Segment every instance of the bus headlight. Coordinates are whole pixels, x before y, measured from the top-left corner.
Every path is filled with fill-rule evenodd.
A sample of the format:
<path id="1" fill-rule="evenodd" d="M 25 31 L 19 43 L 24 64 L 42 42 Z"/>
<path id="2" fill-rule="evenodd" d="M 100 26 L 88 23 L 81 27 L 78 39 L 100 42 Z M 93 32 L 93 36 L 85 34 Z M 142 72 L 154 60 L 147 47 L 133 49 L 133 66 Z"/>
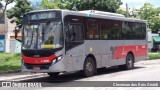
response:
<path id="1" fill-rule="evenodd" d="M 62 58 L 62 56 L 59 56 L 58 59 L 59 62 Z"/>
<path id="2" fill-rule="evenodd" d="M 57 61 L 57 59 L 54 59 L 52 62 L 54 65 Z"/>
<path id="3" fill-rule="evenodd" d="M 61 60 L 62 59 L 62 55 L 58 57 L 54 59 L 53 59 L 52 63 L 54 64 Z"/>

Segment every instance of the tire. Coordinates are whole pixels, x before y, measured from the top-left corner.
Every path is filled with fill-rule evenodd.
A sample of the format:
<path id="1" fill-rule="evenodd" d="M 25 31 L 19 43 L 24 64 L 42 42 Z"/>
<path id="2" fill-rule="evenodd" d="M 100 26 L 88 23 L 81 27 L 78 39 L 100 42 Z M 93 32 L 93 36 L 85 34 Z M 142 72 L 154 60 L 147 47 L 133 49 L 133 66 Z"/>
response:
<path id="1" fill-rule="evenodd" d="M 83 74 L 85 77 L 89 77 L 93 76 L 96 70 L 96 65 L 94 61 L 91 57 L 88 57 L 85 61 L 83 67 Z"/>
<path id="2" fill-rule="evenodd" d="M 47 74 L 51 77 L 58 77 L 59 76 L 59 72 L 54 72 L 56 73 L 49 73 Z"/>
<path id="3" fill-rule="evenodd" d="M 119 68 L 121 69 L 130 70 L 134 68 L 134 58 L 132 54 L 130 53 L 129 53 L 126 58 L 126 64 L 124 65 L 120 65 Z"/>

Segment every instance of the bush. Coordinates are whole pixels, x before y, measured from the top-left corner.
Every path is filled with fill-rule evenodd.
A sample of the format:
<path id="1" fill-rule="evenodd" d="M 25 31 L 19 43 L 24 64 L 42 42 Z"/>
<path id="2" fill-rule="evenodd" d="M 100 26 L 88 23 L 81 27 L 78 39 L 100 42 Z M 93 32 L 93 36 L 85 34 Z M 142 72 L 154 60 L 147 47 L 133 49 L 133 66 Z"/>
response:
<path id="1" fill-rule="evenodd" d="M 150 60 L 156 59 L 160 59 L 160 53 L 149 53 L 148 56 Z"/>

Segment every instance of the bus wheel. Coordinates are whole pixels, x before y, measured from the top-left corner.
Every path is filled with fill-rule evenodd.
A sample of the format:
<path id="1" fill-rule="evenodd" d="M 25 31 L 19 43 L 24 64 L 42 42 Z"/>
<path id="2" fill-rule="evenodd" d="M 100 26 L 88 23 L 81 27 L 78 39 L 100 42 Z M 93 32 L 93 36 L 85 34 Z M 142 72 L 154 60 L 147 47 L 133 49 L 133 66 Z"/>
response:
<path id="1" fill-rule="evenodd" d="M 47 74 L 51 77 L 57 77 L 59 74 L 59 72 L 54 72 L 56 73 L 49 73 Z"/>
<path id="2" fill-rule="evenodd" d="M 134 59 L 133 55 L 129 53 L 126 58 L 126 64 L 124 65 L 120 65 L 119 67 L 120 69 L 124 69 L 129 70 L 134 68 Z"/>
<path id="3" fill-rule="evenodd" d="M 85 60 L 83 68 L 83 73 L 85 77 L 88 77 L 93 76 L 94 72 L 95 74 L 96 66 L 93 59 L 90 57 L 89 57 Z"/>

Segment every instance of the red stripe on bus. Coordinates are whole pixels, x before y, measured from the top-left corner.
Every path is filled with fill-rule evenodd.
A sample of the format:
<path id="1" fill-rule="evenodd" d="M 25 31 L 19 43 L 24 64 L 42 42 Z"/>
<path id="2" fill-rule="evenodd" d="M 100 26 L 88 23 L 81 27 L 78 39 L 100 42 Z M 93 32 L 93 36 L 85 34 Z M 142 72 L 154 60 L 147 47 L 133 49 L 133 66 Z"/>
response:
<path id="1" fill-rule="evenodd" d="M 22 54 L 22 58 L 24 62 L 24 63 L 31 64 L 48 64 L 52 63 L 53 59 L 54 59 L 58 56 L 54 55 L 53 55 L 49 57 L 37 57 L 39 58 L 31 57 L 27 57 L 23 55 Z"/>
<path id="2" fill-rule="evenodd" d="M 130 52 L 131 51 L 134 55 L 134 57 L 147 56 L 147 45 L 135 45 L 133 46 L 116 46 L 114 52 L 114 57 L 112 58 L 117 59 L 126 58 L 126 57 L 129 51 Z"/>

